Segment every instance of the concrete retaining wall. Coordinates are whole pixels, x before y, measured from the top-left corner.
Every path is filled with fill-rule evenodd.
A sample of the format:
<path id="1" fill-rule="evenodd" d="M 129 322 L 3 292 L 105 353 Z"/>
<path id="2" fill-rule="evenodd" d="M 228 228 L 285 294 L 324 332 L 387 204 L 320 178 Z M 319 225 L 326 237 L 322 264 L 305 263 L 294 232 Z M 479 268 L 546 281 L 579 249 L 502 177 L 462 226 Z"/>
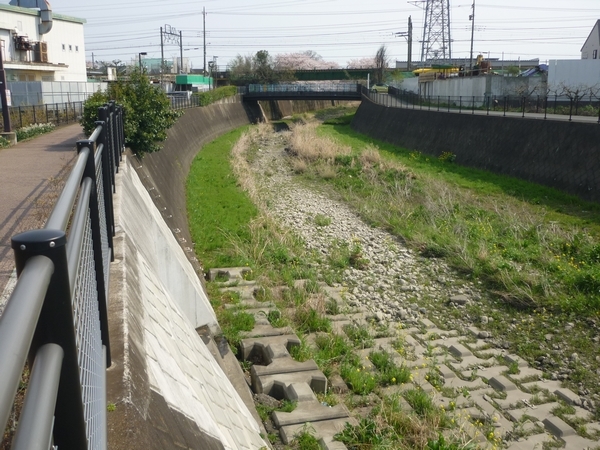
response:
<path id="1" fill-rule="evenodd" d="M 202 325 L 216 326 L 216 318 L 199 280 L 177 240 L 153 203 L 151 196 L 128 161 L 124 160 L 117 178 L 118 193 L 115 204 L 117 234 L 115 238 L 115 262 L 111 266 L 111 285 L 109 315 L 113 363 L 108 371 L 108 401 L 116 405 L 115 410 L 109 413 L 109 449 L 163 449 L 172 448 L 207 449 L 258 449 L 264 446 L 258 423 L 195 328 Z"/>
<path id="2" fill-rule="evenodd" d="M 591 201 L 600 202 L 600 128 L 597 124 L 533 119 L 527 119 L 388 108 L 364 99 L 352 123 L 352 129 L 392 144 L 437 156 L 446 151 L 456 154 L 458 164 L 487 170 L 516 177 L 559 189 Z"/>

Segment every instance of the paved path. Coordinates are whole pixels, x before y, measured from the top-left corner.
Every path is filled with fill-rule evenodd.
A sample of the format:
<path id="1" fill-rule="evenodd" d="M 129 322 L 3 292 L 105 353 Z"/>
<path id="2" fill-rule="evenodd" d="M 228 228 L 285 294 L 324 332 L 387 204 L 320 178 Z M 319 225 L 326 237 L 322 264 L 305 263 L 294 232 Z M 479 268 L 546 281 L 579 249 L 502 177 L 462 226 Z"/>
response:
<path id="1" fill-rule="evenodd" d="M 13 254 L 10 245 L 11 237 L 20 232 L 42 227 L 53 205 L 60 187 L 76 154 L 75 147 L 76 140 L 85 138 L 79 123 L 57 128 L 51 133 L 19 143 L 15 146 L 0 150 L 0 311 L 2 307 L 2 295 L 6 287 L 14 268 Z"/>

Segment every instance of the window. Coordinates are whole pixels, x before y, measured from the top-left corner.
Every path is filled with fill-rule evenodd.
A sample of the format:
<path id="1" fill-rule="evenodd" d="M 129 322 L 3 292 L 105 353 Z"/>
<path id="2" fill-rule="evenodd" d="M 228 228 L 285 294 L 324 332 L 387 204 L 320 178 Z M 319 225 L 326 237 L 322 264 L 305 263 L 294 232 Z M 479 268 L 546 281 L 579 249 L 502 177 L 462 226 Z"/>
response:
<path id="1" fill-rule="evenodd" d="M 596 48 L 594 51 L 593 49 L 592 55 L 592 59 L 598 59 L 598 51 Z"/>
<path id="2" fill-rule="evenodd" d="M 79 47 L 77 46 L 75 46 L 75 51 L 78 52 L 79 52 Z"/>
<path id="3" fill-rule="evenodd" d="M 69 51 L 72 51 L 72 45 L 69 45 Z"/>
<path id="4" fill-rule="evenodd" d="M 62 44 L 62 50 L 65 51 L 66 49 L 66 45 L 64 44 Z"/>

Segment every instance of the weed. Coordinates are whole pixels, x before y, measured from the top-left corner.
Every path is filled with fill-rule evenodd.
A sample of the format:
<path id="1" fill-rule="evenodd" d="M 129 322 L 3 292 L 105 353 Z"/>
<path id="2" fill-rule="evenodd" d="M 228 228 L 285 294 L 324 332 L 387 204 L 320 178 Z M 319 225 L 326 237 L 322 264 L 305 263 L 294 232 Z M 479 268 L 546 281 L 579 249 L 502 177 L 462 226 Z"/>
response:
<path id="1" fill-rule="evenodd" d="M 116 409 L 116 404 L 111 402 L 108 402 L 107 405 L 107 411 L 110 412 L 114 412 Z"/>
<path id="2" fill-rule="evenodd" d="M 346 363 L 341 366 L 340 374 L 353 393 L 361 395 L 366 395 L 374 391 L 378 384 L 378 378 L 375 374 L 364 369 L 364 366 L 357 366 L 353 364 Z"/>
<path id="3" fill-rule="evenodd" d="M 377 351 L 375 352 L 371 352 L 369 356 L 370 360 L 380 373 L 380 378 L 381 382 L 388 385 L 397 384 L 402 384 L 408 382 L 410 378 L 410 370 L 403 365 L 399 367 L 394 363 L 391 355 L 385 351 Z"/>
<path id="4" fill-rule="evenodd" d="M 343 330 L 350 340 L 354 345 L 354 346 L 362 349 L 371 347 L 374 345 L 374 341 L 369 332 L 365 326 L 360 326 L 353 324 L 348 324 L 343 326 Z"/>
<path id="5" fill-rule="evenodd" d="M 322 316 L 313 308 L 298 308 L 294 316 L 294 321 L 299 332 L 305 333 L 318 332 L 318 331 L 331 332 L 331 320 L 326 317 Z"/>
<path id="6" fill-rule="evenodd" d="M 294 435 L 292 442 L 293 448 L 300 450 L 321 450 L 321 447 L 318 441 L 314 435 L 315 431 L 313 427 L 309 424 L 305 424 L 301 430 L 301 431 Z"/>
<path id="7" fill-rule="evenodd" d="M 331 218 L 321 214 L 317 214 L 314 218 L 314 222 L 316 226 L 321 227 L 325 227 L 331 224 L 332 221 Z"/>
<path id="8" fill-rule="evenodd" d="M 412 389 L 406 391 L 403 393 L 404 397 L 409 404 L 413 409 L 415 413 L 422 417 L 430 416 L 434 413 L 435 409 L 431 397 L 424 391 L 420 389 Z"/>
<path id="9" fill-rule="evenodd" d="M 289 322 L 288 322 L 287 318 L 284 317 L 279 310 L 270 310 L 267 314 L 267 318 L 270 324 L 275 328 L 281 328 L 287 326 Z"/>
<path id="10" fill-rule="evenodd" d="M 349 448 L 365 448 L 367 445 L 372 446 L 383 445 L 387 439 L 386 435 L 389 431 L 382 427 L 372 418 L 361 418 L 356 426 L 347 423 L 342 431 L 335 435 L 334 439 L 343 443 Z"/>

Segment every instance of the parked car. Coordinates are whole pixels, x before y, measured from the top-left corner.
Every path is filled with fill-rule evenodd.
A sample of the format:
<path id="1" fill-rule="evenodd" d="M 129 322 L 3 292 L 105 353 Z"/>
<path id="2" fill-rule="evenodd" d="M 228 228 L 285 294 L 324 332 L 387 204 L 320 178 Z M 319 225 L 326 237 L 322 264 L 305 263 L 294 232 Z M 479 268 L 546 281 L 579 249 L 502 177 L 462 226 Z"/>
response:
<path id="1" fill-rule="evenodd" d="M 371 86 L 371 92 L 376 93 L 388 93 L 388 85 L 381 83 L 377 83 Z"/>

